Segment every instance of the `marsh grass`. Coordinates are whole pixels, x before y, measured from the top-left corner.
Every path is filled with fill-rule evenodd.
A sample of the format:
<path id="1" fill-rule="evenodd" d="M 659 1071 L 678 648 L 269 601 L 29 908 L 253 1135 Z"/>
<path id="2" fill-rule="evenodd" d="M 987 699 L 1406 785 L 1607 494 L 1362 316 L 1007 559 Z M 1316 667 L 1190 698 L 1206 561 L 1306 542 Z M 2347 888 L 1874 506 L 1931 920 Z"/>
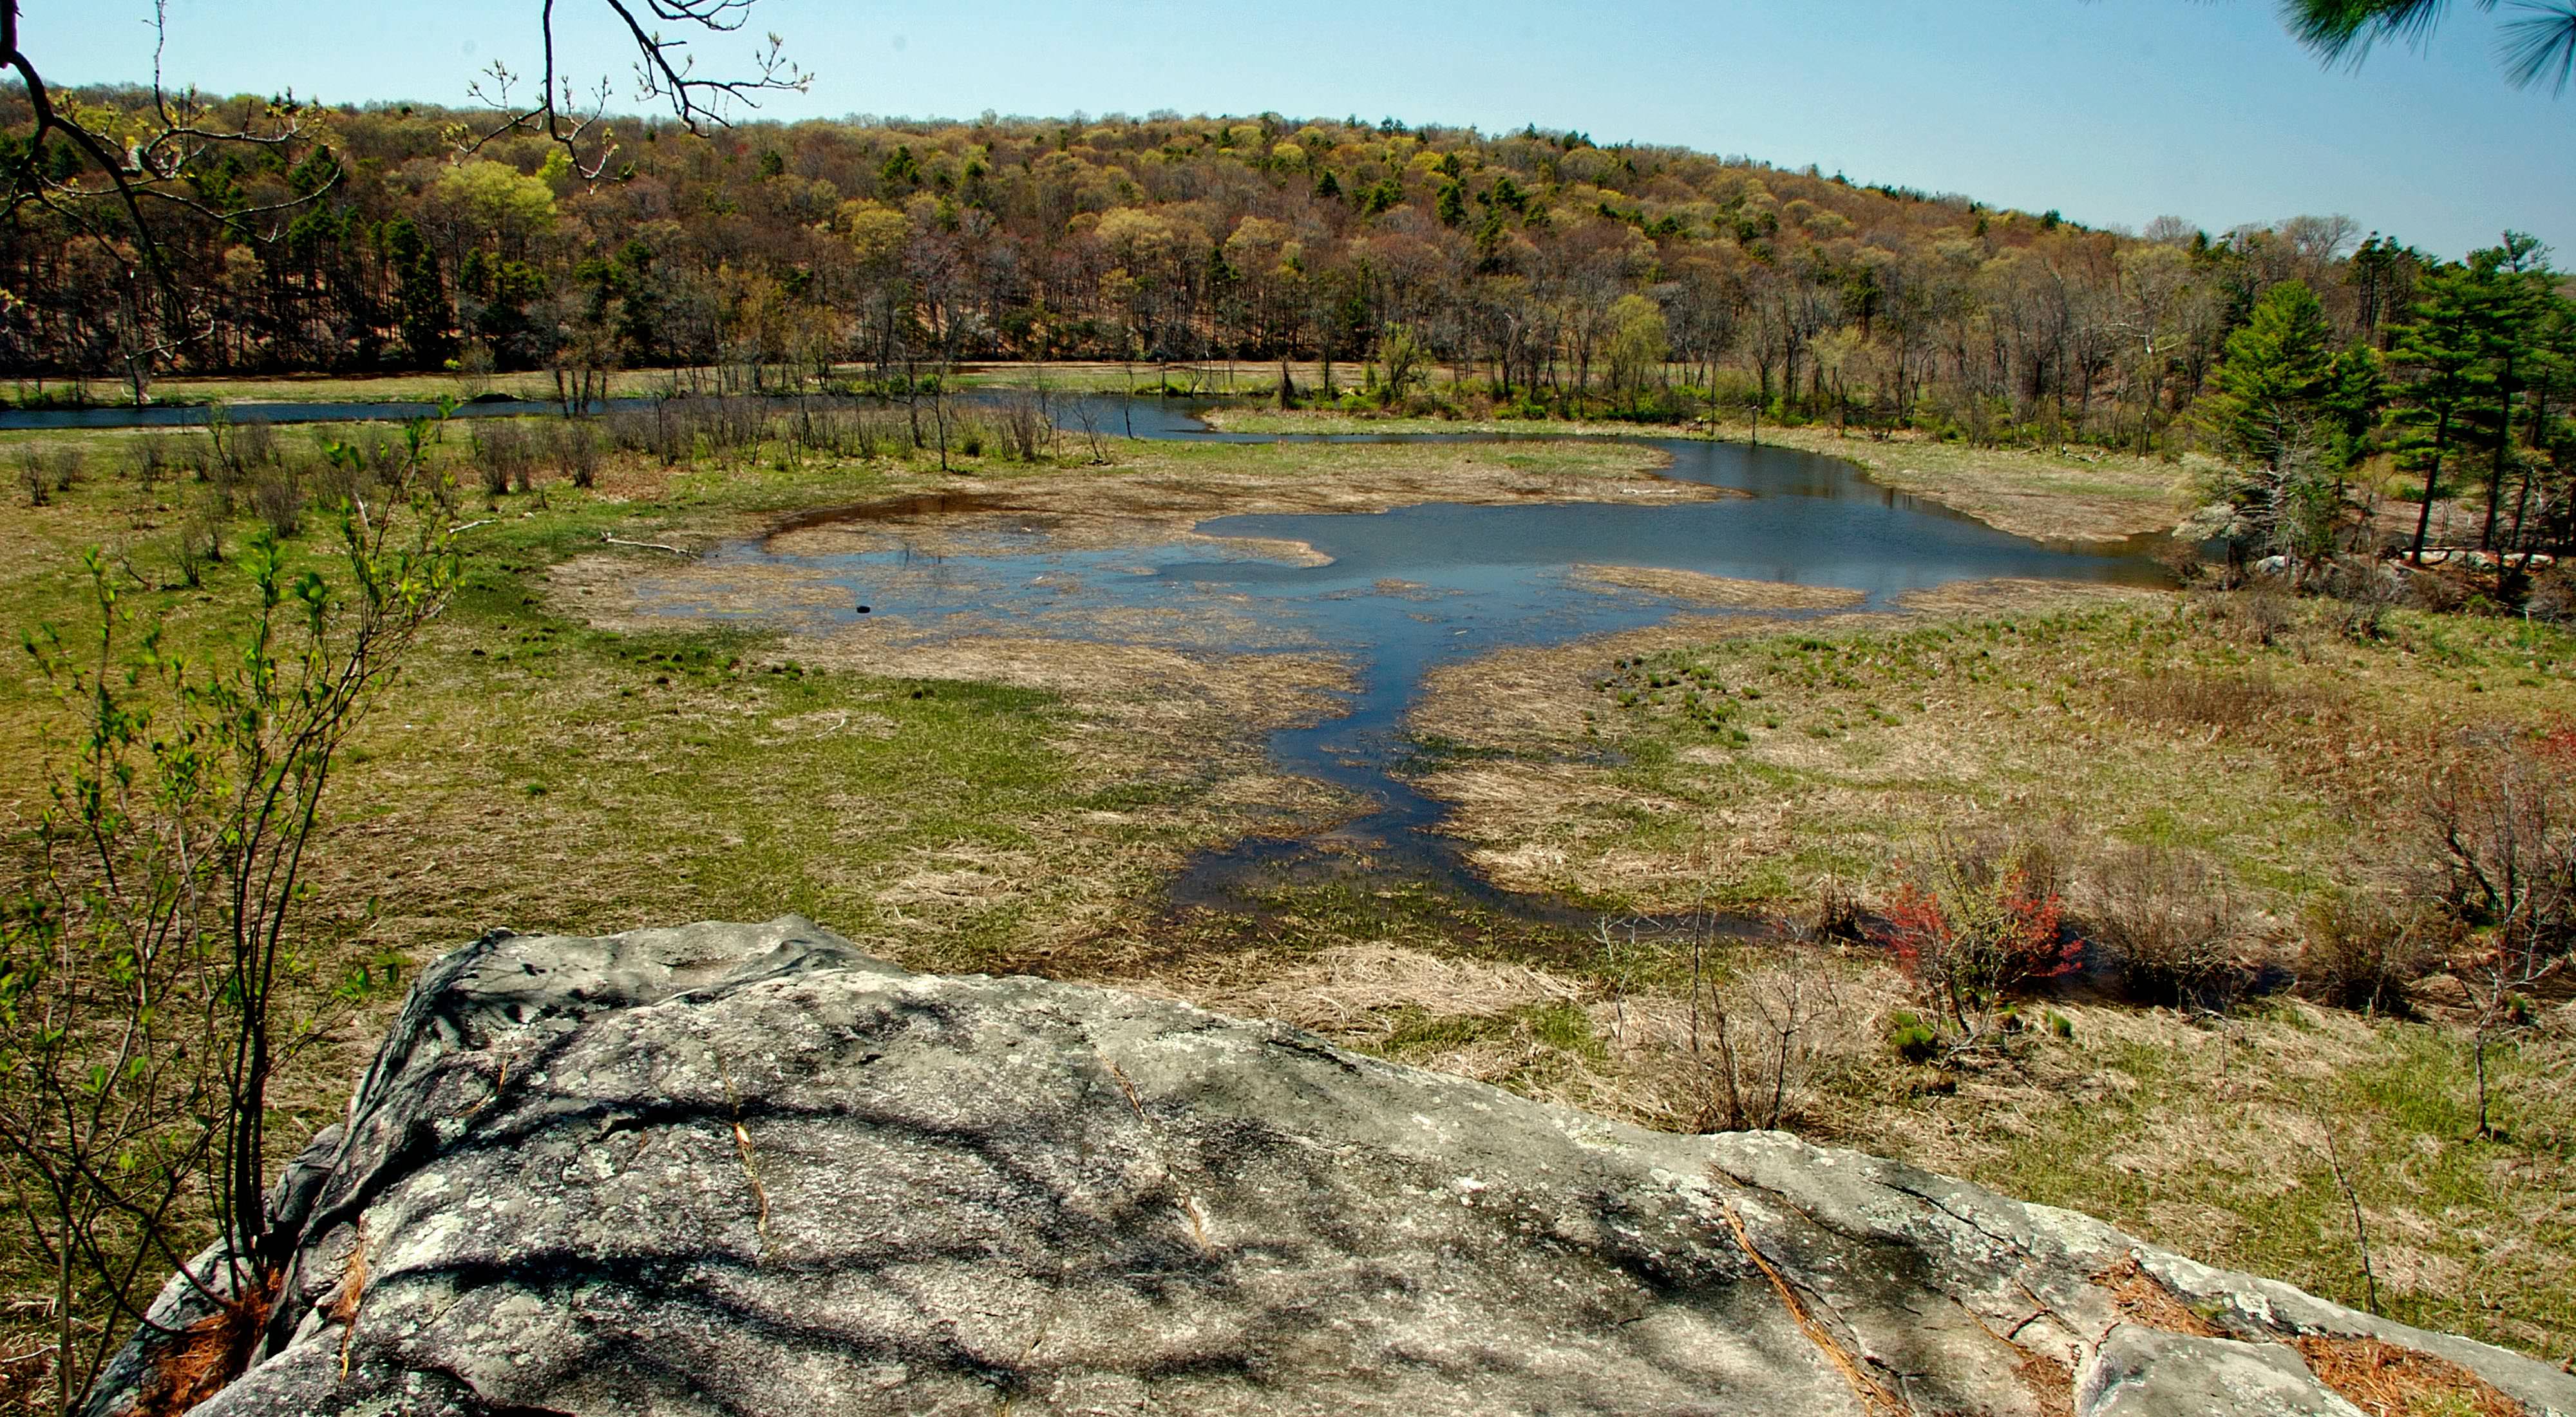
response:
<path id="1" fill-rule="evenodd" d="M 1169 872 L 1197 848 L 1330 819 L 1350 804 L 1268 767 L 1258 727 L 1319 711 L 1339 669 L 1289 656 L 1072 653 L 1029 634 L 895 655 L 843 638 L 637 618 L 618 597 L 683 563 L 601 537 L 704 549 L 800 510 L 957 486 L 900 445 L 843 457 L 771 443 L 720 464 L 605 438 L 594 479 L 468 532 L 463 586 L 402 688 L 353 744 L 315 874 L 309 939 L 322 959 L 424 961 L 494 925 L 569 932 L 802 911 L 911 966 L 1092 979 L 1303 1024 L 1343 1043 L 1655 1126 L 1709 1125 L 1714 1016 L 1756 1021 L 1787 971 L 1826 983 L 1779 1120 L 1800 1130 L 2095 1214 L 2208 1261 L 2265 1270 L 2354 1303 L 2364 1292 L 2315 1126 L 2344 1125 L 2390 1311 L 2560 1359 L 2576 1351 L 2576 1241 L 2562 1034 L 2518 1034 L 2501 1054 L 2497 1137 L 2466 1141 L 2467 1058 L 2439 987 L 2417 987 L 2417 1019 L 2265 998 L 2225 1016 L 2064 1000 L 2025 1003 L 1991 1051 L 1910 1062 L 1890 1042 L 1907 985 L 1866 943 L 1703 949 L 1696 991 L 1687 939 L 1659 934 L 1612 960 L 1585 931 L 1531 924 L 1401 881 L 1278 890 L 1245 916 L 1170 909 Z M 1420 767 L 1492 874 L 1630 915 L 1724 906 L 1806 919 L 1827 880 L 1849 918 L 1895 847 L 1951 824 L 2074 817 L 2104 850 L 2156 844 L 2208 861 L 2256 917 L 2281 922 L 2375 851 L 2405 756 L 2462 713 L 2532 724 L 2564 711 L 2570 641 L 2548 627 L 2389 612 L 2385 636 L 2360 644 L 2297 613 L 2266 642 L 2169 595 L 2017 587 L 1955 587 L 1893 613 L 1788 625 L 1687 618 L 1603 644 L 1495 656 L 1434 679 L 1420 724 L 1444 735 Z M 1139 537 L 1252 494 L 1286 506 L 1363 508 L 1481 485 L 1495 498 L 1648 487 L 1652 461 L 1621 445 L 1514 445 L 1512 463 L 1455 451 L 1107 443 L 1111 467 L 1061 445 L 1051 463 L 987 458 L 975 483 L 1073 510 L 1072 534 Z M 102 471 L 37 514 L 0 520 L 0 603 L 20 625 L 77 607 L 69 548 L 120 544 L 145 566 L 189 513 L 169 492 Z M 299 1138 L 335 1116 L 382 1020 L 357 1015 L 281 1083 L 273 1136 Z M 2131 711 L 2137 684 L 2182 674 L 2277 688 L 2243 726 Z M 195 587 L 150 569 L 134 598 L 166 613 L 183 648 L 222 620 L 237 568 L 205 560 Z M 0 756 L 36 762 L 47 704 L 22 675 L 0 676 Z M 0 819 L 23 831 L 32 783 L 0 786 Z M 129 435 L 87 435 L 10 441 L 122 449 Z M 471 484 L 471 441 L 451 435 L 440 455 Z"/>
<path id="2" fill-rule="evenodd" d="M 1651 636 L 1519 656 L 1488 675 L 1520 697 L 1503 718 L 1472 702 L 1466 675 L 1436 675 L 1415 726 L 1456 742 L 1508 751 L 1429 775 L 1428 787 L 1462 806 L 1453 826 L 1514 882 L 1645 909 L 1677 909 L 1700 882 L 1676 864 L 1715 836 L 1728 844 L 1718 883 L 1732 901 L 1794 900 L 1810 865 L 1865 880 L 1908 844 L 1948 825 L 2071 816 L 2105 845 L 2165 843 L 2208 854 L 2260 911 L 2293 918 L 2298 898 L 2377 854 L 2419 787 L 2426 748 L 2446 723 L 2552 723 L 2576 674 L 2576 636 L 2536 623 L 2392 612 L 2386 639 L 2355 644 L 2300 605 L 2297 631 L 2252 644 L 2187 600 L 2145 593 L 1999 605 L 1967 616 L 1851 617 L 1799 626 L 1670 627 Z M 1558 805 L 1534 816 L 1512 805 L 1534 798 Z M 1585 751 L 1624 766 L 1583 768 Z"/>

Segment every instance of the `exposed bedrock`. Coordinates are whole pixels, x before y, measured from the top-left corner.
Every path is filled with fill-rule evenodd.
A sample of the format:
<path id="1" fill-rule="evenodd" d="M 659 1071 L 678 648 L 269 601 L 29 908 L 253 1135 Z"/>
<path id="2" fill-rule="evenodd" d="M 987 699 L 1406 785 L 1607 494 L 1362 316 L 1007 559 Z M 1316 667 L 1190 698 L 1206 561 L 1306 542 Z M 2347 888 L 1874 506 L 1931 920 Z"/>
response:
<path id="1" fill-rule="evenodd" d="M 2319 1376 L 2384 1353 L 2490 1402 L 2576 1414 L 2576 1377 L 2494 1347 L 2381 1321 L 2278 1283 L 2192 1264 L 2075 1213 L 2014 1202 L 1904 1165 L 1768 1133 L 1667 1136 L 1333 1048 L 1300 1031 L 1109 990 L 1028 979 L 915 975 L 873 959 L 811 922 L 793 918 L 577 938 L 494 934 L 426 970 L 354 1099 L 350 1123 L 319 1136 L 273 1198 L 298 1240 L 260 1362 L 199 1411 L 210 1414 L 996 1413 L 2354 1413 Z M 100 1412 L 127 1410 L 156 1355 L 138 1346 Z"/>

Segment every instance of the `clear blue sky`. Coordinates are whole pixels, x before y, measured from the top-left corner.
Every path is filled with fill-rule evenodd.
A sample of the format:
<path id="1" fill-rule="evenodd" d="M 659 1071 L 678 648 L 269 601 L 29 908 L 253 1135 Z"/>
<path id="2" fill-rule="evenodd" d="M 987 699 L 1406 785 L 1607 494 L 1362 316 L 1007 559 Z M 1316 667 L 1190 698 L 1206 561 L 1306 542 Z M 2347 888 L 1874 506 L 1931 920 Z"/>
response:
<path id="1" fill-rule="evenodd" d="M 2213 230 L 2301 213 L 2340 213 L 2447 257 L 2493 242 L 2506 226 L 2536 233 L 2576 268 L 2576 98 L 2506 88 L 2490 53 L 2495 20 L 2465 1 L 2427 50 L 2385 47 L 2357 72 L 2323 69 L 2283 33 L 2269 0 L 1771 0 L 1303 4 L 940 0 L 758 0 L 752 29 L 775 29 L 818 78 L 810 94 L 775 96 L 774 116 L 1232 112 L 1580 129 L 1599 140 L 1669 143 L 1901 184 L 2133 228 L 2168 212 Z M 170 78 L 217 90 L 294 91 L 327 99 L 461 102 L 474 71 L 497 57 L 523 68 L 533 61 L 535 0 L 171 0 Z M 25 45 L 55 81 L 138 80 L 149 75 L 149 0 L 27 0 Z M 559 0 L 576 71 L 630 73 L 596 0 Z M 702 41 L 711 70 L 749 49 L 753 34 Z"/>

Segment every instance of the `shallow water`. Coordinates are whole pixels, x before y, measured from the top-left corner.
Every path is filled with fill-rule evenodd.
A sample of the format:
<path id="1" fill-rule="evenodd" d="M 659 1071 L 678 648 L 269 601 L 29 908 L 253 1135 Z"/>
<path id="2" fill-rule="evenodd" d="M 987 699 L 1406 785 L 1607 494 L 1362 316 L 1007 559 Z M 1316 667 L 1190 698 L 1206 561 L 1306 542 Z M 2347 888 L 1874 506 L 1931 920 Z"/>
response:
<path id="1" fill-rule="evenodd" d="M 1269 752 L 1284 769 L 1346 787 L 1375 806 L 1323 835 L 1256 838 L 1198 857 L 1173 888 L 1178 903 L 1243 906 L 1268 883 L 1368 872 L 1425 877 L 1466 898 L 1529 915 L 1564 912 L 1490 888 L 1437 829 L 1445 810 L 1400 775 L 1413 747 L 1402 728 L 1429 671 L 1508 646 L 1546 644 L 1648 625 L 1682 612 L 1725 613 L 1652 593 L 1586 588 L 1568 574 L 1575 565 L 1631 566 L 1862 592 L 1867 608 L 1950 582 L 2003 577 L 2165 585 L 2148 537 L 2108 549 L 2041 545 L 1872 482 L 1852 463 L 1790 449 L 1688 439 L 1637 438 L 1671 456 L 1665 476 L 1747 495 L 1651 507 L 1610 503 L 1426 504 L 1375 514 L 1227 516 L 1200 524 L 1204 535 L 1304 543 L 1329 560 L 1319 565 L 1211 553 L 1204 542 L 1071 551 L 1052 544 L 1042 521 L 1006 519 L 967 555 L 926 556 L 912 549 L 810 556 L 776 548 L 780 533 L 851 519 L 991 518 L 1009 504 L 971 495 L 929 496 L 808 514 L 709 558 L 710 566 L 801 572 L 795 605 L 765 603 L 758 574 L 723 608 L 679 602 L 667 613 L 889 622 L 910 634 L 1032 633 L 1223 652 L 1290 650 L 1336 654 L 1352 665 L 1345 715 L 1271 735 Z M 1504 434 L 1273 435 L 1214 432 L 1181 401 L 1065 397 L 1054 405 L 1060 428 L 1086 420 L 1109 437 L 1239 442 L 1508 442 Z M 0 410 L 0 429 L 201 425 L 204 407 Z M 276 422 L 408 419 L 433 413 L 429 403 L 234 403 L 230 418 Z M 499 399 L 458 408 L 467 417 L 550 413 L 549 403 Z M 847 598 L 814 596 L 816 578 Z M 652 400 L 618 399 L 610 407 L 651 407 Z"/>
<path id="2" fill-rule="evenodd" d="M 1742 491 L 1744 497 L 1654 506 L 1589 503 L 1411 506 L 1380 514 L 1242 515 L 1200 523 L 1204 535 L 1303 542 L 1330 560 L 1313 566 L 1250 556 L 1211 557 L 1204 542 L 1074 551 L 1052 548 L 1042 524 L 1009 525 L 979 540 L 975 554 L 927 557 L 909 548 L 818 556 L 749 543 L 721 551 L 710 564 L 790 568 L 843 589 L 849 599 L 825 619 L 880 622 L 909 633 L 1020 631 L 1064 637 L 1147 641 L 1212 651 L 1294 649 L 1346 657 L 1356 679 L 1343 716 L 1273 734 L 1269 751 L 1283 768 L 1345 787 L 1377 805 L 1320 837 L 1257 838 L 1200 857 L 1174 887 L 1178 903 L 1240 905 L 1267 884 L 1358 870 L 1429 877 L 1472 898 L 1525 911 L 1467 870 L 1454 841 L 1437 832 L 1444 808 L 1411 788 L 1399 772 L 1413 749 L 1402 726 L 1430 670 L 1508 646 L 1553 643 L 1652 624 L 1679 612 L 1723 613 L 1658 595 L 1584 588 L 1568 575 L 1576 564 L 1635 566 L 1860 591 L 1877 607 L 1904 593 L 1962 580 L 2017 576 L 2135 584 L 2166 583 L 2143 543 L 2102 550 L 2042 546 L 1868 481 L 1853 464 L 1790 449 L 1682 439 L 1640 439 L 1672 456 L 1668 477 Z M 1273 441 L 1269 436 L 1213 433 L 1180 405 L 1105 401 L 1090 411 L 1103 428 L 1150 438 Z M 993 505 L 961 498 L 953 508 L 915 499 L 861 516 L 990 515 Z M 1284 441 L 1455 441 L 1484 435 L 1293 438 Z"/>

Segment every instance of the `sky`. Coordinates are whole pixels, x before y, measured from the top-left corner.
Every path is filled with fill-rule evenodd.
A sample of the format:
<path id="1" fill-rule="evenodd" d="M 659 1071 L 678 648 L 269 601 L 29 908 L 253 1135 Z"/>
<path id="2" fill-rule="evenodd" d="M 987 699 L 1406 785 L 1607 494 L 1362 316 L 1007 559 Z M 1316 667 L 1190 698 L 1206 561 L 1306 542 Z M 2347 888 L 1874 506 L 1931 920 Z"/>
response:
<path id="1" fill-rule="evenodd" d="M 749 31 L 697 42 L 707 73 L 736 69 L 767 30 L 815 75 L 810 93 L 771 95 L 763 113 L 783 117 L 1236 113 L 1583 131 L 1597 141 L 1676 145 L 2063 215 L 2091 225 L 2139 226 L 2170 213 L 2211 231 L 2305 213 L 2340 214 L 2445 258 L 2496 242 L 2506 227 L 2536 234 L 2576 268 L 2576 97 L 2508 87 L 2491 52 L 2498 18 L 2464 1 L 2423 49 L 2384 45 L 2359 68 L 2324 68 L 2284 33 L 2271 0 L 1740 0 L 1241 5 L 965 0 L 756 0 Z M 534 67 L 537 0 L 169 0 L 168 81 L 218 91 L 293 92 L 330 101 L 462 102 L 476 73 L 494 60 Z M 51 83 L 143 80 L 152 72 L 151 0 L 29 0 L 23 44 Z M 620 102 L 631 107 L 631 55 L 599 0 L 556 0 L 568 69 L 618 79 Z"/>

